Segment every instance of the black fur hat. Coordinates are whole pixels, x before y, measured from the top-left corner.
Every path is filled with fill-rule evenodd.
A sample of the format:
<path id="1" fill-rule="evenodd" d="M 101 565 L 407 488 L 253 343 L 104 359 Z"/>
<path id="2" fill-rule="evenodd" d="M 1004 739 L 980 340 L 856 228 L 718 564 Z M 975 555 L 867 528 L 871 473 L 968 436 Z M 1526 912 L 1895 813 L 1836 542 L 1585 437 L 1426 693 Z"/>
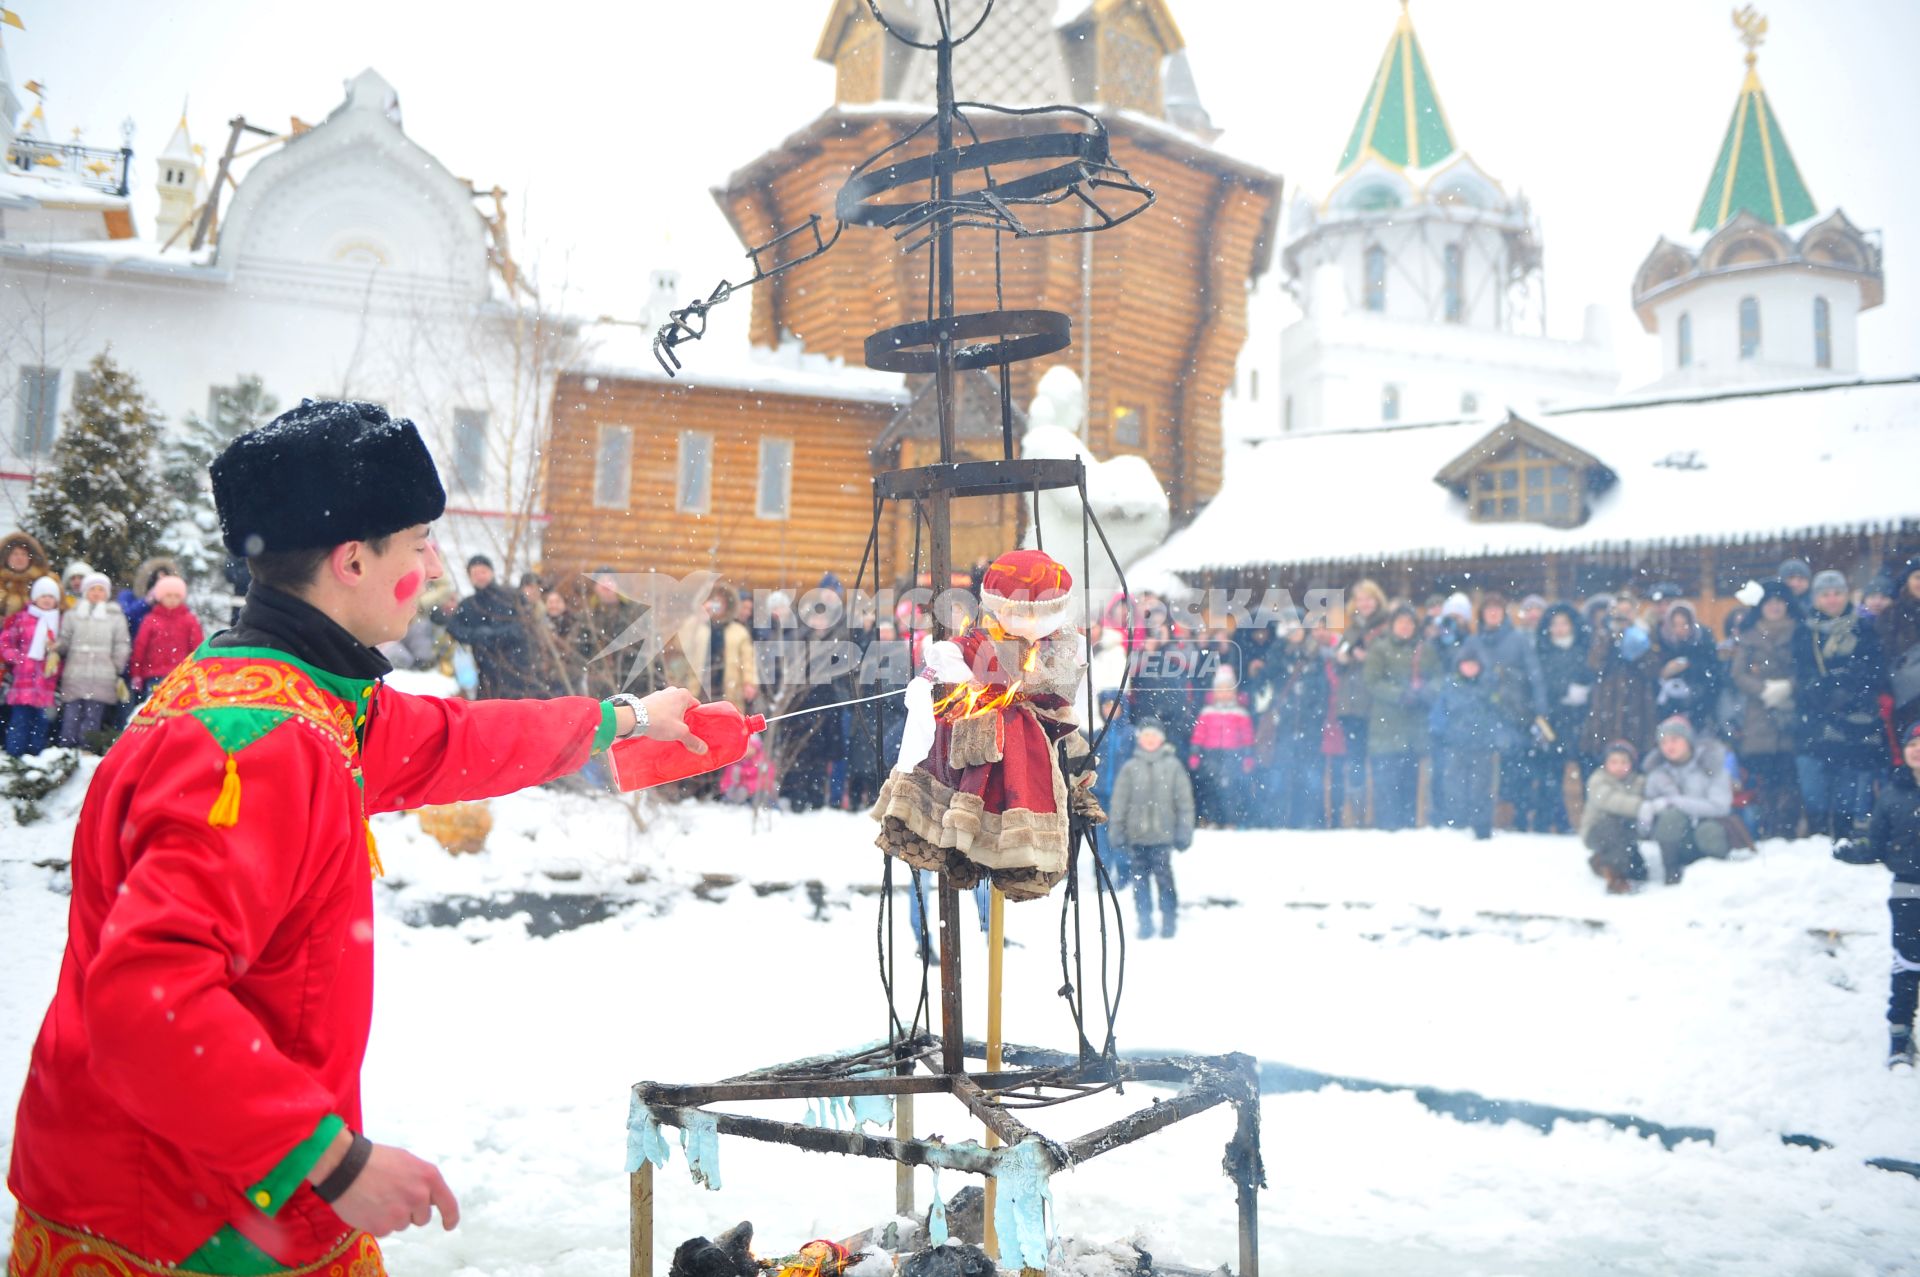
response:
<path id="1" fill-rule="evenodd" d="M 324 547 L 388 535 L 441 517 L 446 496 L 433 461 L 413 422 L 389 417 L 384 409 L 371 403 L 303 400 L 300 406 L 233 440 L 211 464 L 212 487 L 225 547 L 238 556 Z"/>

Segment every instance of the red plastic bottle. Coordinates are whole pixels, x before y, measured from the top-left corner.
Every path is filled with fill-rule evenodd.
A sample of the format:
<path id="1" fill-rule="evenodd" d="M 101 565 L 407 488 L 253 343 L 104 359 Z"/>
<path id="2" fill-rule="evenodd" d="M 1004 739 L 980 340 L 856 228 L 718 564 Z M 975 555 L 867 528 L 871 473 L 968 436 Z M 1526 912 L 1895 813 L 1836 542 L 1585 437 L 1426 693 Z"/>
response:
<path id="1" fill-rule="evenodd" d="M 709 752 L 697 755 L 680 742 L 638 738 L 616 742 L 608 752 L 617 786 L 621 791 L 634 791 L 717 770 L 741 758 L 751 736 L 767 727 L 764 715 L 744 716 L 731 702 L 721 701 L 699 705 L 687 713 L 684 720 L 693 734 L 707 744 Z"/>

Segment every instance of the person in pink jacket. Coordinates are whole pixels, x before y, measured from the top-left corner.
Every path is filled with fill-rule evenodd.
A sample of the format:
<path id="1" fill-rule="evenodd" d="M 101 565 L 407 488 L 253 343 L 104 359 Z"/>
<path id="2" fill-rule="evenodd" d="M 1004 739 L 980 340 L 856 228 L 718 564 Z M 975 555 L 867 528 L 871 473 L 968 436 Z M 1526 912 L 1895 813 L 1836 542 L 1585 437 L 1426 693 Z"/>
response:
<path id="1" fill-rule="evenodd" d="M 1232 668 L 1223 664 L 1217 671 L 1207 705 L 1199 713 L 1191 739 L 1188 762 L 1194 777 L 1199 818 L 1205 823 L 1225 827 L 1239 825 L 1245 818 L 1249 778 L 1254 762 L 1254 730 L 1252 718 L 1239 693 L 1237 678 Z"/>
<path id="2" fill-rule="evenodd" d="M 151 592 L 151 607 L 147 612 L 134 639 L 128 681 L 137 700 L 196 650 L 205 638 L 200 622 L 186 605 L 187 592 L 185 582 L 178 576 L 164 575 L 157 579 Z"/>
<path id="3" fill-rule="evenodd" d="M 56 696 L 57 678 L 48 672 L 47 661 L 56 649 L 61 619 L 59 583 L 51 576 L 38 578 L 31 586 L 29 606 L 13 614 L 0 629 L 0 665 L 12 672 L 6 697 L 8 709 L 5 749 L 12 756 L 38 753 L 46 747 L 50 729 L 50 711 Z"/>

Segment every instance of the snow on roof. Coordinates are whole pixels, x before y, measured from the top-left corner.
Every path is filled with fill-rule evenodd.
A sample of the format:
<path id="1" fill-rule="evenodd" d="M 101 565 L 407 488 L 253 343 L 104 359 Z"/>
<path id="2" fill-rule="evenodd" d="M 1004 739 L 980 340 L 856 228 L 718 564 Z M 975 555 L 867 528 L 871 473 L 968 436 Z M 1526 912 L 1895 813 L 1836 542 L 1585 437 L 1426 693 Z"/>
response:
<path id="1" fill-rule="evenodd" d="M 843 360 L 803 351 L 796 344 L 773 349 L 763 347 L 731 348 L 718 344 L 690 343 L 677 350 L 684 366 L 670 379 L 652 353 L 652 329 L 634 325 L 599 323 L 585 326 L 581 333 L 589 349 L 574 371 L 638 380 L 824 398 L 835 398 L 877 403 L 904 404 L 907 399 L 904 376 L 847 365 Z"/>
<path id="2" fill-rule="evenodd" d="M 26 205 L 115 209 L 128 207 L 127 197 L 100 190 L 63 177 L 42 176 L 10 169 L 0 169 L 0 206 L 17 206 Z"/>
<path id="3" fill-rule="evenodd" d="M 190 250 L 182 244 L 164 250 L 158 242 L 137 238 L 45 242 L 20 240 L 0 242 L 0 256 L 45 259 L 85 267 L 129 270 L 153 275 L 191 277 L 222 281 L 230 277 L 229 273 L 213 266 L 214 246 L 210 244 L 197 251 Z"/>
<path id="4" fill-rule="evenodd" d="M 1592 500 L 1588 519 L 1578 527 L 1470 522 L 1465 499 L 1434 482 L 1436 473 L 1498 426 L 1503 418 L 1313 434 L 1246 443 L 1229 451 L 1222 491 L 1192 523 L 1142 562 L 1142 569 L 1193 573 L 1280 564 L 1505 555 L 1724 539 L 1748 535 L 1808 535 L 1822 529 L 1859 528 L 1920 519 L 1920 487 L 1912 481 L 1920 454 L 1920 374 L 1788 388 L 1726 390 L 1540 411 L 1527 417 L 1539 428 L 1599 458 L 1618 480 Z"/>

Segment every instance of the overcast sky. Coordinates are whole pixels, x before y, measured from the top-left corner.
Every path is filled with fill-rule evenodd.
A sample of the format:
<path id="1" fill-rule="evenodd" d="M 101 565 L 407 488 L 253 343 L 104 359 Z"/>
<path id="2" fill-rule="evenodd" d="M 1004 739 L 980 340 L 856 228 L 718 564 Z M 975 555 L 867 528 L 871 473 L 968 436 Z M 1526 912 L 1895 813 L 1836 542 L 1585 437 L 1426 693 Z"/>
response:
<path id="1" fill-rule="evenodd" d="M 315 122 L 339 103 L 345 78 L 370 65 L 397 87 L 408 133 L 464 178 L 508 188 L 519 207 L 518 250 L 583 313 L 637 314 L 650 268 L 677 266 L 691 291 L 742 273 L 739 251 L 708 190 L 831 103 L 832 71 L 811 58 L 830 0 L 602 0 L 281 3 L 8 0 L 27 27 L 3 33 L 16 82 L 42 80 L 55 137 L 79 124 L 94 143 L 115 144 L 123 118 L 136 124 L 136 220 L 152 233 L 151 157 L 165 142 L 186 96 L 193 136 L 217 156 L 233 114 L 283 129 L 292 114 Z M 1627 386 L 1654 376 L 1659 355 L 1627 305 L 1632 272 L 1660 234 L 1687 234 L 1744 72 L 1726 0 L 1413 0 L 1413 16 L 1457 141 L 1500 181 L 1529 195 L 1544 232 L 1550 333 L 1576 338 L 1588 303 L 1607 306 Z M 1920 81 L 1910 69 L 1920 42 L 1920 4 L 1909 0 L 1762 0 L 1772 28 L 1759 68 L 1814 201 L 1886 236 L 1887 303 L 1861 322 L 1863 371 L 1920 370 L 1920 135 Z M 1169 0 L 1225 148 L 1279 171 L 1292 191 L 1324 192 L 1396 16 L 1398 0 Z M 722 331 L 741 332 L 745 299 Z"/>

